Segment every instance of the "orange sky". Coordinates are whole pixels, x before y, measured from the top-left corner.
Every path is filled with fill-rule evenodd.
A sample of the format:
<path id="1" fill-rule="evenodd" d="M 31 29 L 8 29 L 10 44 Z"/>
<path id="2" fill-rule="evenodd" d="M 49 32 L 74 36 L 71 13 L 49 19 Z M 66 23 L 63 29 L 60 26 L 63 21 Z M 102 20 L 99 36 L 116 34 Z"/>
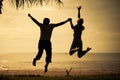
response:
<path id="1" fill-rule="evenodd" d="M 120 13 L 119 5 L 120 1 L 118 0 L 103 0 L 105 1 L 97 0 L 63 0 L 64 4 L 64 6 L 59 7 L 55 5 L 45 6 L 45 5 L 41 7 L 41 6 L 34 7 L 27 9 L 28 8 L 16 10 L 13 6 L 9 5 L 7 0 L 4 0 L 3 7 L 3 13 L 0 17 L 0 53 L 6 53 L 25 52 L 37 52 L 37 46 L 40 34 L 39 35 L 40 32 L 39 27 L 31 21 L 27 15 L 29 13 L 39 21 L 42 22 L 43 18 L 46 17 L 50 18 L 52 23 L 56 23 L 65 20 L 70 17 L 73 19 L 74 24 L 76 24 L 77 16 L 77 6 L 80 5 L 82 6 L 81 13 L 81 17 L 83 17 L 85 21 L 84 23 L 85 29 L 82 36 L 84 49 L 86 49 L 86 47 L 92 47 L 91 53 L 92 52 L 120 52 L 120 36 L 120 31 L 119 33 L 120 27 L 120 23 L 119 25 L 120 17 L 119 15 Z M 53 52 L 68 52 L 72 41 L 73 35 L 73 33 L 68 22 L 66 24 L 62 26 L 57 28 L 53 30 L 52 40 Z"/>

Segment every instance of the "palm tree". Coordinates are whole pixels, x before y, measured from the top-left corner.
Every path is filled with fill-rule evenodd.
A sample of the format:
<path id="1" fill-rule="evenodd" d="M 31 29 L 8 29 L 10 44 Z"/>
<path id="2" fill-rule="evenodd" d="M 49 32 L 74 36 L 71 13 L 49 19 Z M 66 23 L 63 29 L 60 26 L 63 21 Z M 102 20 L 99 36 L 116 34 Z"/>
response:
<path id="1" fill-rule="evenodd" d="M 2 5 L 3 0 L 0 0 L 0 14 L 2 14 L 2 11 L 1 11 L 3 4 Z"/>
<path id="2" fill-rule="evenodd" d="M 16 9 L 21 8 L 19 7 L 23 7 L 23 9 L 26 4 L 28 7 L 40 5 L 44 5 L 42 4 L 45 3 L 47 4 L 51 1 L 51 2 L 55 1 L 57 5 L 58 3 L 59 5 L 64 3 L 60 0 L 9 0 L 11 1 L 9 2 L 13 4 L 12 5 L 16 7 Z M 0 0 L 0 14 L 2 14 L 2 11 L 1 11 L 3 4 L 2 5 L 3 0 Z"/>

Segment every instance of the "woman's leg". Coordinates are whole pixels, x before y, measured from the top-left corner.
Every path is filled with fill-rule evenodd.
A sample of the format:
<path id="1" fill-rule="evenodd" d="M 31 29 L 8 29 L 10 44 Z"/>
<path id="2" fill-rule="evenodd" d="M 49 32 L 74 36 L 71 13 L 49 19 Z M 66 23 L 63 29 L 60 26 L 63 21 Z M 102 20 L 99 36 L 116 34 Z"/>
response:
<path id="1" fill-rule="evenodd" d="M 82 42 L 81 40 L 78 44 L 79 49 L 77 54 L 79 58 L 82 54 L 83 46 L 82 43 Z"/>
<path id="2" fill-rule="evenodd" d="M 78 50 L 78 58 L 80 58 L 86 54 L 87 52 L 91 50 L 92 49 L 88 47 L 86 50 L 82 51 L 79 52 Z"/>
<path id="3" fill-rule="evenodd" d="M 77 51 L 76 48 L 77 48 L 76 44 L 78 44 L 74 41 L 73 41 L 70 49 L 69 54 L 72 55 Z"/>

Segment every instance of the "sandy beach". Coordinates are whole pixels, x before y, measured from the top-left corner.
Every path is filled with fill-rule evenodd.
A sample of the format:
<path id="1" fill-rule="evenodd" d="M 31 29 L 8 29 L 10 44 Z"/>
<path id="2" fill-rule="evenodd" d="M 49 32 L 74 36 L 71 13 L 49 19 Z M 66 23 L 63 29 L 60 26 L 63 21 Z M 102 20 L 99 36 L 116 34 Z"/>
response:
<path id="1" fill-rule="evenodd" d="M 72 70 L 70 73 L 70 75 L 67 75 L 65 71 L 57 70 L 53 70 L 46 73 L 42 72 L 44 71 L 36 70 L 1 70 L 0 73 L 0 80 L 120 80 L 120 71 L 111 71 L 113 70 L 109 71 L 105 71 L 107 70 L 102 71 L 88 70 Z"/>
<path id="2" fill-rule="evenodd" d="M 33 75 L 48 76 L 66 76 L 67 74 L 65 70 L 50 70 L 46 73 L 45 74 L 43 70 L 0 70 L 0 75 L 14 75 L 12 76 L 17 75 Z M 110 71 L 106 70 L 81 70 L 73 69 L 70 73 L 71 76 L 88 75 L 93 75 L 108 74 L 120 74 L 120 71 L 115 70 L 117 71 L 113 70 Z"/>
<path id="3" fill-rule="evenodd" d="M 120 63 L 119 58 L 119 54 L 99 54 L 88 54 L 88 56 L 84 56 L 82 59 L 78 60 L 75 56 L 69 57 L 68 55 L 60 54 L 56 54 L 54 58 L 53 63 L 49 65 L 49 68 L 47 73 L 44 73 L 44 64 L 45 64 L 44 60 L 39 60 L 41 61 L 37 62 L 37 66 L 35 67 L 31 64 L 32 62 L 32 57 L 30 57 L 34 54 L 32 54 L 28 56 L 28 54 L 23 54 L 17 55 L 19 54 L 13 55 L 9 54 L 11 55 L 1 55 L 0 66 L 0 80 L 120 80 L 120 66 L 119 68 Z M 66 68 L 68 71 L 71 67 L 72 69 L 69 73 L 69 77 L 68 74 L 66 72 Z M 12 59 L 12 56 L 16 56 L 16 55 L 19 57 Z M 25 58 L 26 60 L 22 59 Z M 58 57 L 61 56 L 63 57 Z M 43 57 L 42 59 L 44 59 Z M 8 56 L 10 57 L 7 57 Z M 24 56 L 26 57 L 23 57 Z"/>

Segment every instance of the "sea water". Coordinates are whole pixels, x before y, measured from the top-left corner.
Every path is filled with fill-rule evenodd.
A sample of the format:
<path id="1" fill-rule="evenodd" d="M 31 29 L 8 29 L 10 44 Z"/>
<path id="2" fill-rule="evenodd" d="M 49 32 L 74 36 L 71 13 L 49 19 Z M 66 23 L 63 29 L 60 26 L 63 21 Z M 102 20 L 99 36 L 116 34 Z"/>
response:
<path id="1" fill-rule="evenodd" d="M 67 53 L 53 53 L 52 59 L 52 63 L 49 65 L 49 69 L 53 70 L 57 69 L 55 70 L 69 69 L 69 68 L 85 70 L 111 70 L 120 71 L 120 61 L 119 56 L 120 58 L 120 53 L 89 53 L 85 55 L 81 58 L 78 58 L 76 54 L 75 52 L 75 54 L 71 56 Z M 44 53 L 42 57 L 36 64 L 37 64 L 35 68 L 32 64 L 33 59 L 36 55 L 36 53 L 9 53 L 7 54 L 0 54 L 0 70 L 29 70 L 44 69 L 45 61 L 46 54 Z"/>

